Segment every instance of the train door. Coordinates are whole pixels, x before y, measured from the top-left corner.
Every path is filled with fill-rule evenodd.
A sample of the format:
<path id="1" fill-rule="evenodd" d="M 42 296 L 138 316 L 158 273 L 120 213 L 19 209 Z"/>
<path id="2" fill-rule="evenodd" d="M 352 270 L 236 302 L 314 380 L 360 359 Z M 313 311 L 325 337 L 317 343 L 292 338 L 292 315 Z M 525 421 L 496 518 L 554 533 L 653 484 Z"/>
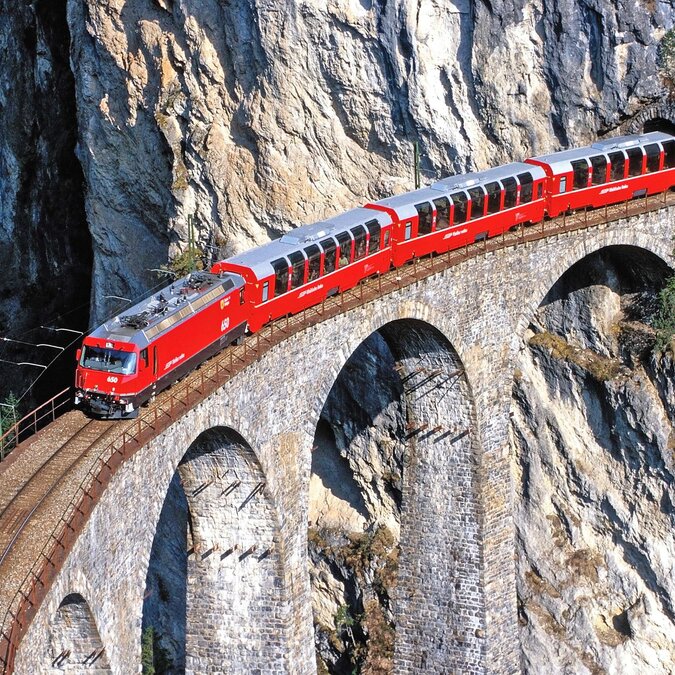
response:
<path id="1" fill-rule="evenodd" d="M 139 356 L 138 377 L 141 384 L 148 382 L 152 379 L 150 375 L 149 360 L 149 354 L 147 346 L 146 348 L 140 351 Z"/>

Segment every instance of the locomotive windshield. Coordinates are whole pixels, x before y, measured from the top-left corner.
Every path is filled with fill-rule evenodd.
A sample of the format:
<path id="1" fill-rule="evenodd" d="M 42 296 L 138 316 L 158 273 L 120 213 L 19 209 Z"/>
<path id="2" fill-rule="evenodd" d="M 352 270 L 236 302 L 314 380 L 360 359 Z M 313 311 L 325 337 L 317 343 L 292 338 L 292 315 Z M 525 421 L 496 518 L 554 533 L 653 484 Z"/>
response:
<path id="1" fill-rule="evenodd" d="M 100 348 L 89 346 L 85 346 L 81 355 L 80 365 L 85 368 L 128 375 L 135 373 L 137 358 L 136 353 L 117 350 Z"/>

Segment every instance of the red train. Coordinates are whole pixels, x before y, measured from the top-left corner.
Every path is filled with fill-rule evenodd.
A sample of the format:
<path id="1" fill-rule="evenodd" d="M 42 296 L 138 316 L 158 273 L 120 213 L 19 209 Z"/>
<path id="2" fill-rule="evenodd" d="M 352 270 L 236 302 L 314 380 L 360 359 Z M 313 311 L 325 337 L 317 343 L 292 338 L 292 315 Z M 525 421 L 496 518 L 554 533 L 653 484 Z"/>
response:
<path id="1" fill-rule="evenodd" d="M 587 147 L 554 153 L 484 171 L 446 178 L 426 188 L 378 201 L 314 224 L 300 227 L 265 245 L 216 263 L 209 272 L 191 273 L 104 324 L 84 339 L 76 373 L 76 403 L 94 415 L 115 418 L 135 416 L 140 405 L 217 351 L 275 319 L 299 311 L 358 284 L 363 279 L 402 265 L 415 257 L 444 252 L 501 233 L 517 225 L 534 223 L 574 209 L 603 206 L 667 190 L 675 186 L 675 137 L 660 132 L 606 139 Z"/>

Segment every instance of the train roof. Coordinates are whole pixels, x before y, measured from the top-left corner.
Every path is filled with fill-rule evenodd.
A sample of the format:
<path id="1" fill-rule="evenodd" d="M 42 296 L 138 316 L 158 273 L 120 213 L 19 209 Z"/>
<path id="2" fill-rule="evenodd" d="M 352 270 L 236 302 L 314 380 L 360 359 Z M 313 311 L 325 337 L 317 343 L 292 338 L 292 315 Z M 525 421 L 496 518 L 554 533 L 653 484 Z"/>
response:
<path id="1" fill-rule="evenodd" d="M 217 275 L 206 272 L 193 272 L 187 276 L 177 280 L 108 321 L 91 333 L 90 338 L 132 343 L 142 349 L 160 334 L 196 313 L 207 305 L 235 289 L 242 287 L 245 281 L 238 275 L 226 273 Z"/>
<path id="2" fill-rule="evenodd" d="M 274 274 L 271 262 L 297 251 L 301 251 L 312 244 L 316 244 L 328 237 L 333 237 L 358 225 L 362 225 L 369 221 L 376 220 L 383 226 L 391 223 L 391 217 L 385 213 L 362 207 L 359 207 L 325 220 L 296 228 L 285 234 L 281 238 L 227 259 L 223 262 L 249 268 L 259 280 Z"/>
<path id="3" fill-rule="evenodd" d="M 408 218 L 417 216 L 415 205 L 426 201 L 430 201 L 459 190 L 469 189 L 478 185 L 483 186 L 491 182 L 498 181 L 508 177 L 512 177 L 525 172 L 529 172 L 535 180 L 545 178 L 545 172 L 541 167 L 521 162 L 517 162 L 481 171 L 451 176 L 440 180 L 427 187 L 415 191 L 394 196 L 374 202 L 378 205 L 394 209 L 401 218 Z"/>
<path id="4" fill-rule="evenodd" d="M 635 147 L 642 146 L 652 143 L 670 140 L 675 140 L 672 135 L 661 132 L 650 132 L 645 134 L 638 134 L 614 137 L 598 141 L 589 146 L 565 150 L 536 157 L 532 159 L 550 165 L 555 173 L 566 173 L 572 171 L 571 162 L 580 159 L 586 159 L 593 156 L 618 150 L 624 150 Z"/>

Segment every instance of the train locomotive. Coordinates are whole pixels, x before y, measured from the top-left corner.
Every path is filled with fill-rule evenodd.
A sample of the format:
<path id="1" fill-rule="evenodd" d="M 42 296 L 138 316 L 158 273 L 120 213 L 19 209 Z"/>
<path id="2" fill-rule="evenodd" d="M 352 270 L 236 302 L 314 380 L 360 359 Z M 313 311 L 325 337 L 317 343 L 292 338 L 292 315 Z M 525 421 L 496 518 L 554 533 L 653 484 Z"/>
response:
<path id="1" fill-rule="evenodd" d="M 596 208 L 672 189 L 675 184 L 675 137 L 663 132 L 604 139 L 587 147 L 562 151 L 482 171 L 449 177 L 421 189 L 371 203 L 320 222 L 296 228 L 279 239 L 214 264 L 209 272 L 196 272 L 178 280 L 110 320 L 85 337 L 77 356 L 75 403 L 93 416 L 109 418 L 134 417 L 142 404 L 218 351 L 278 318 L 298 312 L 357 285 L 362 280 L 408 263 L 412 258 L 441 253 L 500 234 L 519 225 L 527 225 L 577 209 Z"/>

